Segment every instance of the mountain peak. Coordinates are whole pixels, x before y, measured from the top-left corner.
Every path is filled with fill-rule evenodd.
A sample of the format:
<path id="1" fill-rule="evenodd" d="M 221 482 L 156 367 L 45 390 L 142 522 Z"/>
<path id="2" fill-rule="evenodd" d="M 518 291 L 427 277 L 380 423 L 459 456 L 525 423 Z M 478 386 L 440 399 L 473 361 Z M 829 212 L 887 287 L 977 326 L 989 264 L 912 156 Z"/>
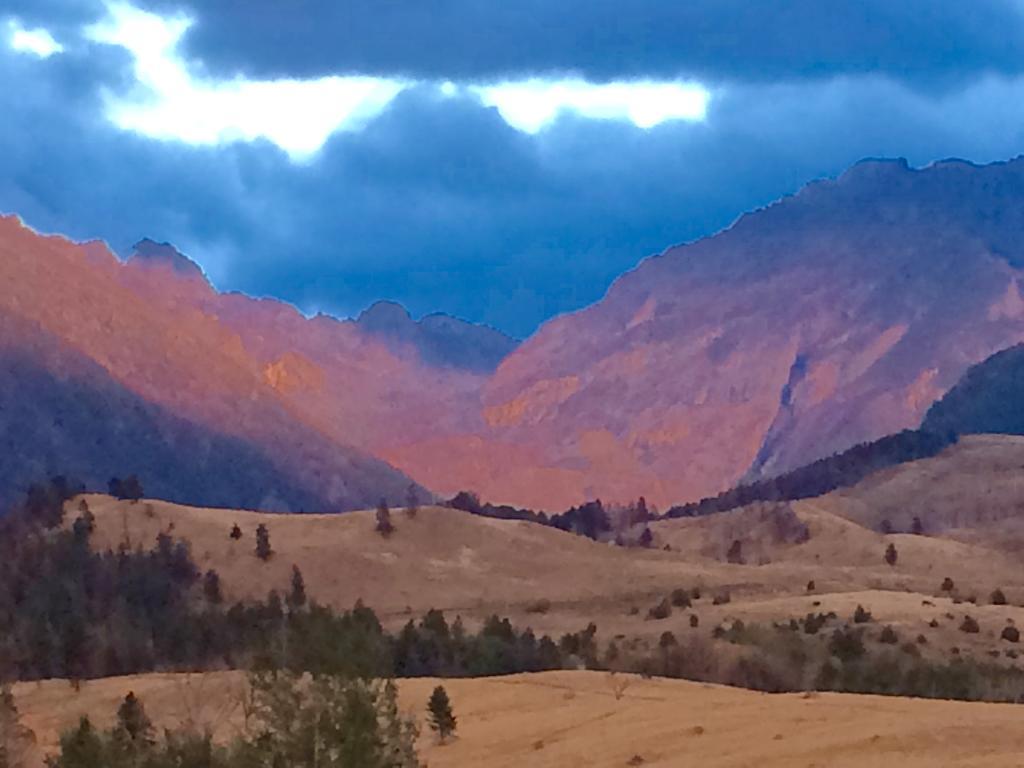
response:
<path id="1" fill-rule="evenodd" d="M 379 300 L 362 312 L 354 322 L 364 332 L 394 346 L 411 346 L 416 350 L 423 361 L 431 365 L 464 369 L 482 373 L 493 371 L 505 356 L 512 352 L 518 344 L 516 340 L 493 328 L 476 324 L 446 314 L 434 313 L 416 321 L 402 304 L 388 300 Z"/>
<path id="2" fill-rule="evenodd" d="M 205 275 L 199 265 L 183 254 L 168 242 L 159 243 L 149 238 L 144 238 L 134 244 L 129 261 L 138 261 L 151 264 L 160 263 L 170 266 L 174 271 L 183 276 L 198 277 L 206 281 Z"/>

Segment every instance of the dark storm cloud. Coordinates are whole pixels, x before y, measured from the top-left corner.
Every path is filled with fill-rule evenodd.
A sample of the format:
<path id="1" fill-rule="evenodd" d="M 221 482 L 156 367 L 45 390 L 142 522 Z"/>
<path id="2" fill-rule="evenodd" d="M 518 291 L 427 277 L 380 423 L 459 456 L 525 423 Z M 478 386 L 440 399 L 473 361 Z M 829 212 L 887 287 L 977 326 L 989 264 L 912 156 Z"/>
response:
<path id="1" fill-rule="evenodd" d="M 554 0 L 296 0 L 237 0 L 212 3 L 198 0 L 145 0 L 145 6 L 165 12 L 183 7 L 198 20 L 187 39 L 187 49 L 215 71 L 260 76 L 308 76 L 339 72 L 438 78 L 491 80 L 535 74 L 575 73 L 593 80 L 692 77 L 711 82 L 733 79 L 763 81 L 848 74 L 881 73 L 903 80 L 939 84 L 981 71 L 1016 73 L 1024 66 L 1021 43 L 1024 25 L 1018 0 Z"/>
<path id="2" fill-rule="evenodd" d="M 0 91 L 0 210 L 20 213 L 32 226 L 81 238 L 102 237 L 121 250 L 143 236 L 175 242 L 209 270 L 219 287 L 284 298 L 306 309 L 350 314 L 383 297 L 401 300 L 417 314 L 438 310 L 488 322 L 522 336 L 553 314 L 599 299 L 613 278 L 645 256 L 728 225 L 737 214 L 795 190 L 809 178 L 836 173 L 863 156 L 906 155 L 914 164 L 952 155 L 985 162 L 1014 155 L 1024 147 L 1024 88 L 1019 81 L 991 77 L 942 93 L 922 92 L 879 76 L 781 83 L 732 83 L 715 95 L 705 123 L 669 122 L 645 131 L 623 122 L 564 117 L 537 135 L 523 134 L 469 96 L 447 98 L 428 86 L 406 91 L 362 131 L 335 133 L 317 158 L 295 165 L 280 149 L 264 141 L 202 148 L 148 139 L 117 129 L 103 117 L 102 86 L 124 91 L 131 63 L 122 50 L 83 42 L 66 53 L 43 60 L 0 48 L 0 82 L 16 85 Z"/>

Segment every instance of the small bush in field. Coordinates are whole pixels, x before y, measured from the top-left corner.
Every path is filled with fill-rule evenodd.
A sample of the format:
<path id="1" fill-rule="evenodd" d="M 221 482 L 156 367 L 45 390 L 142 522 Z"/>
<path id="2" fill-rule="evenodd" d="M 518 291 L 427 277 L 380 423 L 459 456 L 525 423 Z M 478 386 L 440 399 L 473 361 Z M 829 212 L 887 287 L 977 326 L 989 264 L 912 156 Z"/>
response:
<path id="1" fill-rule="evenodd" d="M 963 620 L 960 625 L 959 629 L 963 632 L 973 634 L 980 632 L 980 627 L 977 621 L 969 615 L 965 615 Z"/>
<path id="2" fill-rule="evenodd" d="M 870 622 L 872 619 L 872 614 L 861 605 L 858 605 L 853 615 L 853 621 L 858 624 Z"/>
<path id="3" fill-rule="evenodd" d="M 681 608 L 688 608 L 692 605 L 690 594 L 687 590 L 681 589 L 674 589 L 670 596 L 671 603 L 674 607 Z"/>
<path id="4" fill-rule="evenodd" d="M 1005 595 L 1001 589 L 997 588 L 991 593 L 990 598 L 990 603 L 993 605 L 1006 605 L 1007 601 Z"/>
<path id="5" fill-rule="evenodd" d="M 727 604 L 731 602 L 731 595 L 728 590 L 726 590 L 715 595 L 712 602 L 713 605 L 720 605 Z"/>
<path id="6" fill-rule="evenodd" d="M 526 612 L 528 613 L 545 614 L 551 609 L 551 601 L 545 598 L 541 598 L 531 603 L 526 606 Z"/>
<path id="7" fill-rule="evenodd" d="M 668 599 L 664 598 L 661 602 L 649 609 L 647 616 L 648 619 L 661 620 L 668 618 L 672 612 L 672 607 Z"/>
<path id="8" fill-rule="evenodd" d="M 943 581 L 940 588 L 944 592 L 952 592 L 955 588 L 954 582 L 951 578 L 946 576 Z"/>
<path id="9" fill-rule="evenodd" d="M 896 632 L 891 626 L 887 625 L 882 630 L 879 637 L 879 642 L 886 644 L 896 644 L 898 641 L 898 637 Z"/>
<path id="10" fill-rule="evenodd" d="M 1018 643 L 1020 639 L 1020 632 L 1016 627 L 1008 625 L 1009 626 L 1004 627 L 1001 633 L 1001 639 L 1014 643 Z"/>
<path id="11" fill-rule="evenodd" d="M 695 614 L 691 614 L 689 620 L 691 628 L 697 628 L 699 625 L 699 617 Z"/>

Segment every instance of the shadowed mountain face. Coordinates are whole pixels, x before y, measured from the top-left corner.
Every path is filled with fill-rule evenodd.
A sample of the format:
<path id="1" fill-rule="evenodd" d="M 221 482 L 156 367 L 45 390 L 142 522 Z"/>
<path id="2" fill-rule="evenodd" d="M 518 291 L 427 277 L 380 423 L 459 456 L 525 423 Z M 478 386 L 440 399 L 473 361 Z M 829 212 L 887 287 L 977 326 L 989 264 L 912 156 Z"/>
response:
<path id="1" fill-rule="evenodd" d="M 440 494 L 470 488 L 489 500 L 552 510 L 593 498 L 627 500 L 641 495 L 662 506 L 715 494 L 745 480 L 777 474 L 861 442 L 912 427 L 969 366 L 1024 339 L 1024 160 L 981 167 L 950 161 L 916 171 L 896 161 L 864 161 L 835 181 L 818 182 L 765 209 L 746 215 L 727 231 L 647 260 L 614 283 L 603 300 L 583 311 L 553 319 L 521 345 L 497 332 L 438 315 L 415 321 L 398 305 L 380 302 L 354 321 L 304 317 L 288 304 L 215 292 L 192 262 L 169 246 L 144 241 L 126 265 L 103 248 L 34 235 L 12 219 L 0 219 L 0 277 L 10 289 L 0 293 L 0 315 L 36 324 L 50 337 L 91 362 L 135 398 L 224 439 L 236 440 L 262 455 L 297 488 L 340 508 L 403 494 L 407 480 L 373 454 Z M 45 369 L 61 377 L 62 365 Z"/>
<path id="2" fill-rule="evenodd" d="M 211 506 L 291 510 L 331 508 L 330 501 L 313 488 L 304 488 L 253 445 L 191 423 L 145 401 L 117 383 L 96 364 L 38 336 L 32 351 L 5 347 L 0 351 L 0 472 L 5 480 L 0 487 L 0 504 L 14 503 L 31 483 L 62 473 L 92 488 L 105 488 L 108 478 L 133 474 L 145 478 L 146 493 L 157 498 L 198 499 Z M 9 339 L 10 322 L 0 319 L 5 338 Z"/>
<path id="3" fill-rule="evenodd" d="M 404 498 L 409 479 L 382 461 L 327 434 L 303 418 L 277 390 L 263 363 L 248 352 L 239 335 L 202 308 L 202 298 L 217 298 L 209 285 L 172 258 L 137 258 L 123 265 L 99 244 L 74 245 L 62 239 L 39 237 L 9 217 L 0 221 L 0 345 L 3 364 L 0 433 L 14 455 L 4 457 L 0 497 L 23 490 L 23 483 L 57 472 L 104 484 L 111 475 L 137 472 L 148 491 L 200 504 L 256 506 L 279 510 L 329 510 L 371 506 L 382 496 L 394 502 Z"/>

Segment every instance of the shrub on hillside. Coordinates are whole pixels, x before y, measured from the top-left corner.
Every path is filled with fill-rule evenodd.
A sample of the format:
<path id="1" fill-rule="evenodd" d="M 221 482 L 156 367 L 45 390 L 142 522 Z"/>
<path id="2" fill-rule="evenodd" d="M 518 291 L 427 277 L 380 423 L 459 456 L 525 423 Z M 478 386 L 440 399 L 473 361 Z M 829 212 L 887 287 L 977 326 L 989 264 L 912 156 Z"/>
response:
<path id="1" fill-rule="evenodd" d="M 1015 626 L 1009 625 L 1004 627 L 1001 633 L 1001 639 L 1013 643 L 1018 643 L 1020 639 L 1020 632 Z"/>
<path id="2" fill-rule="evenodd" d="M 541 614 L 545 614 L 551 609 L 551 601 L 545 598 L 541 598 L 528 604 L 525 609 L 527 613 Z"/>
<path id="3" fill-rule="evenodd" d="M 1007 600 L 1003 592 L 999 587 L 991 593 L 990 598 L 990 603 L 993 605 L 1007 605 Z"/>
<path id="4" fill-rule="evenodd" d="M 683 589 L 674 589 L 670 596 L 671 603 L 674 607 L 681 608 L 689 608 L 692 604 L 689 592 Z"/>
<path id="5" fill-rule="evenodd" d="M 898 553 L 894 543 L 889 543 L 884 554 L 884 560 L 890 567 L 894 567 L 896 565 L 898 558 Z"/>
<path id="6" fill-rule="evenodd" d="M 668 618 L 672 612 L 672 607 L 669 600 L 667 598 L 663 598 L 659 603 L 649 609 L 647 616 L 648 619 L 657 620 L 662 620 Z"/>
<path id="7" fill-rule="evenodd" d="M 939 589 L 944 592 L 952 592 L 955 588 L 954 582 L 951 578 L 947 576 L 943 580 Z"/>
<path id="8" fill-rule="evenodd" d="M 872 621 L 872 614 L 862 606 L 858 604 L 853 615 L 853 622 L 858 624 L 865 623 Z"/>
<path id="9" fill-rule="evenodd" d="M 882 630 L 879 636 L 879 642 L 885 644 L 896 644 L 898 641 L 898 637 L 896 632 L 891 626 L 887 625 Z"/>
<path id="10" fill-rule="evenodd" d="M 845 663 L 859 659 L 865 654 L 865 647 L 863 641 L 862 630 L 855 630 L 847 626 L 835 630 L 829 640 L 828 649 L 830 654 Z"/>
<path id="11" fill-rule="evenodd" d="M 964 618 L 959 627 L 960 631 L 967 633 L 974 634 L 980 632 L 980 627 L 977 621 L 969 615 L 965 615 Z"/>

